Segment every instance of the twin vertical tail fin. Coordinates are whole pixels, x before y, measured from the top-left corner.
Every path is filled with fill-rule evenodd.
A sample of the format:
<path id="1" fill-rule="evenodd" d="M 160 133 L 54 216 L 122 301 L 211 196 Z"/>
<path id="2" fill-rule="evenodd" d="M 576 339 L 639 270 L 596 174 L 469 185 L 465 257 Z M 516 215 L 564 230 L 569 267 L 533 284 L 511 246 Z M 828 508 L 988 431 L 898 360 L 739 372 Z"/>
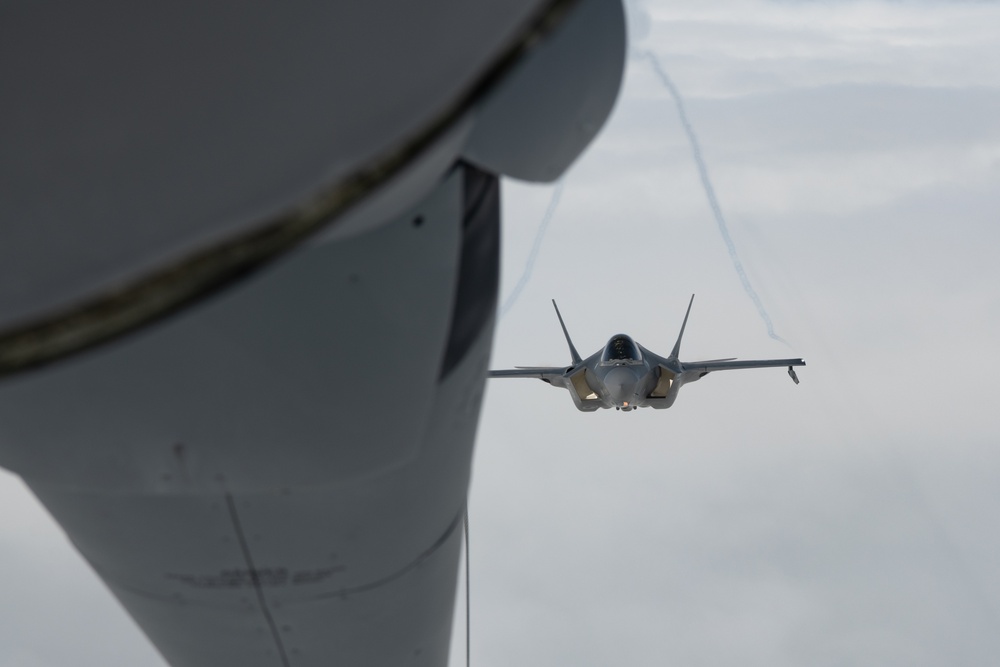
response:
<path id="1" fill-rule="evenodd" d="M 583 361 L 572 342 L 555 301 L 553 298 L 552 302 L 568 345 L 574 365 L 578 364 Z"/>
<path id="2" fill-rule="evenodd" d="M 671 353 L 671 357 L 674 359 L 678 359 L 679 352 L 682 340 L 694 298 L 694 294 L 692 294 L 679 334 Z"/>
<path id="3" fill-rule="evenodd" d="M 582 360 L 571 339 L 555 300 L 553 298 L 552 302 L 571 354 L 572 360 L 574 364 L 579 364 Z M 679 334 L 671 353 L 672 359 L 678 359 L 681 344 L 684 333 L 695 295 L 692 294 Z"/>

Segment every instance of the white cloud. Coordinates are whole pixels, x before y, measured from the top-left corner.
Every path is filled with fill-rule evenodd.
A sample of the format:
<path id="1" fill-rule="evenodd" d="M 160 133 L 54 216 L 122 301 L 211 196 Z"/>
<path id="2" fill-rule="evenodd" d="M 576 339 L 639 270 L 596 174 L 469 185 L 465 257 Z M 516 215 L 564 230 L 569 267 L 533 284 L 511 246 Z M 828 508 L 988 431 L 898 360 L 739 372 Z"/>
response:
<path id="1" fill-rule="evenodd" d="M 718 2 L 649 4 L 655 25 L 641 45 L 654 50 L 677 70 L 678 81 L 689 95 L 725 96 L 795 86 L 841 83 L 894 83 L 908 85 L 954 87 L 976 85 L 993 86 L 1000 82 L 1000 72 L 993 65 L 1000 57 L 1000 44 L 995 38 L 1000 21 L 1000 6 L 994 3 L 941 3 L 837 2 L 796 3 L 725 0 Z"/>

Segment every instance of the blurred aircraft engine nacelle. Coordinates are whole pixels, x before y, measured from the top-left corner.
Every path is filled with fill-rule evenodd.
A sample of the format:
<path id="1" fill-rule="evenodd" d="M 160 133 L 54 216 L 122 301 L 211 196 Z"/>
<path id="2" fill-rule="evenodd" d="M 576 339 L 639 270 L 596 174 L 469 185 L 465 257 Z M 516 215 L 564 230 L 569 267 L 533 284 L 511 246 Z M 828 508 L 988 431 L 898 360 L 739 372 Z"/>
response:
<path id="1" fill-rule="evenodd" d="M 464 507 L 497 301 L 500 221 L 499 175 L 548 182 L 560 176 L 600 130 L 617 98 L 627 49 L 621 0 L 380 0 L 354 3 L 182 2 L 19 3 L 0 9 L 0 296 L 0 465 L 19 474 L 65 530 L 71 541 L 173 667 L 447 664 Z"/>

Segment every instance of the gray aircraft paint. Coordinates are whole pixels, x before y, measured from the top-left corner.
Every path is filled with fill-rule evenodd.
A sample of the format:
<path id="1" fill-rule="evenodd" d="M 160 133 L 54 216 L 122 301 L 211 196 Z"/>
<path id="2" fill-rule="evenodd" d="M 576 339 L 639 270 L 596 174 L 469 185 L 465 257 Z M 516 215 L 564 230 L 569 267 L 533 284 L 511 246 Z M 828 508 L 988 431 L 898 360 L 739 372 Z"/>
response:
<path id="1" fill-rule="evenodd" d="M 491 370 L 488 376 L 492 378 L 536 378 L 554 386 L 567 389 L 576 407 L 581 411 L 589 412 L 612 408 L 628 412 L 641 407 L 667 409 L 674 404 L 682 386 L 698 380 L 713 371 L 773 367 L 787 367 L 789 375 L 795 383 L 799 382 L 793 367 L 806 365 L 801 358 L 738 361 L 733 359 L 687 362 L 679 360 L 680 346 L 694 299 L 692 295 L 675 346 L 667 357 L 658 356 L 623 334 L 614 335 L 605 347 L 584 359 L 577 353 L 557 306 L 552 302 L 571 353 L 572 363 L 565 367 L 527 367 L 510 370 Z M 634 352 L 628 356 L 613 353 L 612 348 L 616 343 L 630 347 L 634 345 Z"/>
<path id="2" fill-rule="evenodd" d="M 468 352 L 446 377 L 438 380 L 459 264 L 462 175 L 459 170 L 413 210 L 373 234 L 308 249 L 199 308 L 120 344 L 5 382 L 2 393 L 3 465 L 17 470 L 172 665 L 326 664 L 332 654 L 348 662 L 442 664 L 446 659 L 468 472 L 492 325 L 482 327 Z M 381 419 L 387 382 L 402 396 L 390 419 Z M 376 353 L 391 375 L 368 373 Z M 373 252 L 384 258 L 381 268 L 366 262 Z M 61 417 L 40 427 L 54 408 Z"/>
<path id="3" fill-rule="evenodd" d="M 30 367 L 11 366 L 0 384 L 0 464 L 22 476 L 94 569 L 174 667 L 210 665 L 446 664 L 470 463 L 497 306 L 498 174 L 545 181 L 559 177 L 598 131 L 615 103 L 625 58 L 624 18 L 619 0 L 524 2 L 438 3 L 392 25 L 436 49 L 370 41 L 368 9 L 337 5 L 334 21 L 344 35 L 325 35 L 321 45 L 339 50 L 329 57 L 290 49 L 287 60 L 268 59 L 275 75 L 189 90 L 183 105 L 133 108 L 98 98 L 77 117 L 71 105 L 4 107 L 31 116 L 33 127 L 60 126 L 51 145 L 11 143 L 2 166 L 15 171 L 41 151 L 69 171 L 18 170 L 20 197 L 2 202 L 4 220 L 33 221 L 44 202 L 46 224 L 3 245 L 4 267 L 25 280 L 4 283 L 1 325 L 17 328 L 41 316 L 57 321 L 96 304 L 162 269 L 259 230 L 274 212 L 317 217 L 308 233 L 224 283 L 153 318 Z M 210 35 L 218 21 L 158 21 L 151 15 L 124 41 L 145 39 L 158 66 L 115 79 L 121 95 L 221 50 L 236 63 L 257 44 L 239 36 L 271 33 L 274 14 L 242 11 L 226 42 L 201 41 L 181 59 L 163 58 L 159 49 L 198 27 Z M 87 12 L 55 30 L 83 31 L 90 23 L 105 24 L 75 56 L 79 68 L 106 66 L 121 35 L 101 12 Z M 141 142 L 60 142 L 75 136 L 98 137 L 149 129 L 175 160 Z M 26 10 L 16 17 L 21 40 L 4 46 L 15 51 L 37 47 L 32 31 L 50 28 L 41 15 Z M 221 181 L 188 168 L 202 150 L 235 162 Z M 316 216 L 316 191 L 349 190 L 355 205 Z M 252 129 L 266 124 L 295 140 L 255 146 Z M 185 123 L 205 120 L 228 125 L 220 135 L 184 131 Z M 318 27 L 332 19 L 305 11 L 288 22 Z M 80 160 L 92 166 L 72 188 L 63 181 Z M 137 179 L 172 195 L 165 203 L 134 186 Z M 302 41 L 301 29 L 276 32 L 276 43 Z M 133 112 L 124 127 L 102 105 Z M 246 90 L 274 103 L 239 105 Z M 202 141 L 208 136 L 246 148 L 236 152 Z M 411 85 L 414 71 L 430 73 L 434 85 Z M 55 76 L 46 91 L 55 96 L 71 82 Z M 204 117 L 173 118 L 204 102 Z M 285 117 L 301 106 L 317 124 Z M 219 94 L 235 96 L 230 106 L 211 107 Z M 350 83 L 379 90 L 344 94 Z M 351 113 L 331 113 L 316 95 Z M 0 71 L 26 80 L 40 73 Z M 375 76 L 382 67 L 398 78 Z"/>

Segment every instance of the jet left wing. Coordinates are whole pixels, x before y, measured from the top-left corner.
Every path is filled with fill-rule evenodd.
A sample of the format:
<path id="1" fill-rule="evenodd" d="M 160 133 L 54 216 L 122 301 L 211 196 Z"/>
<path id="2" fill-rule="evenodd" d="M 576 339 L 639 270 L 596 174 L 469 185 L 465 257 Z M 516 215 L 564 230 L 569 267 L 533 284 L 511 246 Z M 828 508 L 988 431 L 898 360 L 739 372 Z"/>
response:
<path id="1" fill-rule="evenodd" d="M 727 360 L 691 362 L 682 362 L 682 367 L 684 371 L 697 371 L 710 372 L 720 370 L 753 368 L 805 366 L 805 362 L 800 358 L 794 359 L 752 360 Z"/>
<path id="2" fill-rule="evenodd" d="M 684 373 L 698 373 L 698 378 L 702 377 L 710 372 L 722 370 L 773 367 L 788 367 L 788 374 L 795 384 L 800 384 L 793 367 L 807 365 L 800 357 L 793 359 L 753 360 L 727 360 L 692 362 L 686 362 L 681 364 Z"/>
<path id="3" fill-rule="evenodd" d="M 552 367 L 519 367 L 509 370 L 490 370 L 487 376 L 491 378 L 505 377 L 524 378 L 537 378 L 553 386 L 567 389 L 577 409 L 586 412 L 591 412 L 606 406 L 587 381 L 587 366 L 582 364 L 572 366 Z"/>

